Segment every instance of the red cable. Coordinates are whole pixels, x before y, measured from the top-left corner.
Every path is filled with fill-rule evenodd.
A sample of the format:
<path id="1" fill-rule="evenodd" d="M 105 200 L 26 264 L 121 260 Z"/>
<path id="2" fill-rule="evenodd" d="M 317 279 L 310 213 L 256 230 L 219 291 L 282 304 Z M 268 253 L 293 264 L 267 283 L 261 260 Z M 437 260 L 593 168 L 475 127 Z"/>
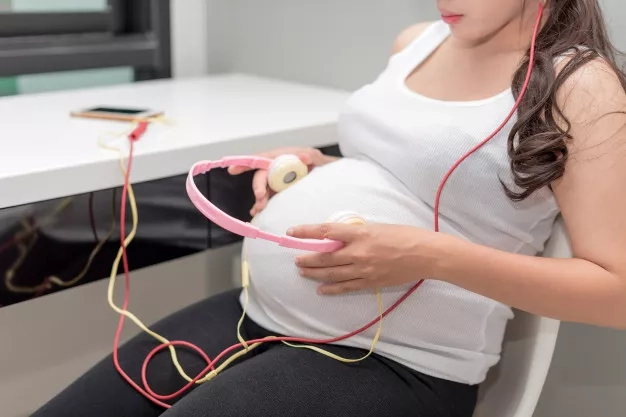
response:
<path id="1" fill-rule="evenodd" d="M 516 101 L 512 109 L 505 119 L 492 134 L 471 149 L 454 163 L 453 165 L 444 176 L 437 191 L 434 208 L 434 230 L 438 232 L 439 230 L 439 209 L 441 196 L 444 187 L 449 178 L 459 165 L 463 162 L 471 155 L 492 139 L 501 131 L 515 113 L 525 94 L 531 77 L 535 54 L 535 47 L 538 30 L 541 20 L 543 9 L 543 2 L 540 5 L 540 10 L 534 30 L 530 49 L 529 66 L 526 77 L 517 100 Z"/>
<path id="2" fill-rule="evenodd" d="M 222 352 L 212 361 L 207 361 L 208 366 L 183 387 L 173 394 L 167 395 L 160 395 L 152 391 L 147 382 L 146 373 L 148 364 L 152 357 L 162 350 L 171 345 L 178 344 L 181 342 L 172 342 L 168 344 L 162 344 L 151 351 L 144 361 L 142 368 L 142 381 L 146 390 L 153 397 L 160 400 L 166 400 L 171 399 L 183 393 L 191 387 L 196 381 L 200 379 L 211 369 L 228 353 L 236 349 L 243 348 L 243 344 L 240 343 L 233 345 Z M 293 337 L 277 337 L 269 339 L 256 339 L 245 341 L 249 345 L 260 342 L 267 343 L 286 342 L 312 344 L 330 344 L 347 339 L 363 332 L 379 322 L 381 317 L 378 317 L 369 323 L 357 330 L 345 335 L 329 339 L 312 339 Z M 383 317 L 387 316 L 425 281 L 421 280 L 383 313 Z"/>
<path id="3" fill-rule="evenodd" d="M 122 191 L 121 206 L 120 210 L 121 214 L 120 227 L 120 233 L 121 245 L 123 253 L 123 261 L 125 280 L 125 286 L 124 301 L 122 309 L 127 310 L 129 302 L 130 282 L 127 258 L 125 242 L 125 216 L 126 202 L 130 172 L 132 167 L 132 163 L 134 147 L 134 141 L 129 139 L 130 147 L 124 183 Z M 114 365 L 118 372 L 126 381 L 143 395 L 158 405 L 164 407 L 168 408 L 168 405 L 152 398 L 149 394 L 143 391 L 124 371 L 120 366 L 118 357 L 119 343 L 124 323 L 125 316 L 120 313 L 118 324 L 113 343 L 113 359 Z"/>
<path id="4" fill-rule="evenodd" d="M 117 353 L 120 336 L 125 316 L 121 315 L 114 341 L 114 362 L 119 373 L 139 392 L 154 403 L 166 408 L 172 407 L 161 401 L 174 398 L 182 394 L 192 386 L 210 370 L 214 368 L 215 364 L 226 355 L 232 351 L 244 347 L 242 343 L 235 344 L 221 352 L 213 361 L 199 348 L 191 343 L 180 341 L 175 341 L 157 346 L 147 356 L 142 366 L 141 377 L 145 390 L 138 386 L 119 366 Z M 156 354 L 169 346 L 183 346 L 191 348 L 200 354 L 207 363 L 207 367 L 183 387 L 173 394 L 165 395 L 160 395 L 154 392 L 149 386 L 146 375 L 149 362 Z M 536 40 L 543 10 L 543 4 L 541 2 L 536 24 L 534 28 L 530 51 L 529 65 L 525 81 L 513 108 L 504 121 L 491 135 L 464 154 L 446 173 L 437 191 L 434 209 L 435 214 L 434 229 L 439 233 L 439 205 L 442 192 L 446 183 L 451 175 L 462 162 L 497 135 L 508 122 L 517 109 L 527 89 L 532 72 L 534 61 Z M 120 220 L 125 279 L 124 311 L 127 307 L 129 295 L 129 277 L 126 250 L 124 243 L 125 235 L 124 225 L 125 221 L 125 204 L 133 151 L 133 141 L 139 138 L 130 136 L 130 148 L 128 164 L 122 196 L 122 203 Z M 269 339 L 257 339 L 246 341 L 248 345 L 260 342 L 271 343 L 284 341 L 288 342 L 312 344 L 329 344 L 344 340 L 361 333 L 375 325 L 381 320 L 379 316 L 366 325 L 348 334 L 330 339 L 311 339 L 292 337 L 280 337 Z M 420 280 L 382 314 L 384 318 L 393 311 L 425 282 Z"/>
<path id="5" fill-rule="evenodd" d="M 130 284 L 129 270 L 127 252 L 125 243 L 126 235 L 125 231 L 126 203 L 134 150 L 134 141 L 138 140 L 145 131 L 145 127 L 140 126 L 129 135 L 129 153 L 121 199 L 120 212 L 120 236 L 122 252 L 122 258 L 125 280 L 125 286 L 124 301 L 122 310 L 127 310 L 129 304 Z M 121 314 L 118 323 L 113 344 L 113 359 L 114 365 L 119 374 L 135 389 L 147 398 L 156 404 L 165 408 L 169 408 L 169 405 L 158 400 L 146 392 L 127 375 L 119 363 L 119 344 L 125 319 L 125 315 Z M 188 347 L 194 350 L 201 355 L 206 362 L 210 362 L 209 358 L 201 349 L 190 343 L 178 341 L 174 341 L 170 344 Z"/>
<path id="6" fill-rule="evenodd" d="M 141 138 L 145 132 L 148 126 L 148 122 L 144 120 L 144 121 L 139 122 L 138 126 L 129 134 L 129 138 L 131 142 L 137 140 Z"/>

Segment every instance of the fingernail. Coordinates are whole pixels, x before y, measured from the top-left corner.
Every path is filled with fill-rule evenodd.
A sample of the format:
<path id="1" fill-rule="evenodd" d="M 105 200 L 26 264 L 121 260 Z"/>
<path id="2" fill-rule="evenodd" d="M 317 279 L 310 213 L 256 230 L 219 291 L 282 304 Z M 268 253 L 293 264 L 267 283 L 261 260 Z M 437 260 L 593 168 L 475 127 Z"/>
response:
<path id="1" fill-rule="evenodd" d="M 296 258 L 295 261 L 295 263 L 298 267 L 301 263 L 301 259 L 300 258 Z"/>
<path id="2" fill-rule="evenodd" d="M 294 232 L 295 232 L 294 228 L 289 228 L 286 233 L 287 235 L 292 236 L 293 236 Z"/>
<path id="3" fill-rule="evenodd" d="M 322 287 L 318 287 L 317 289 L 317 293 L 320 295 L 324 295 L 326 294 L 326 290 Z"/>

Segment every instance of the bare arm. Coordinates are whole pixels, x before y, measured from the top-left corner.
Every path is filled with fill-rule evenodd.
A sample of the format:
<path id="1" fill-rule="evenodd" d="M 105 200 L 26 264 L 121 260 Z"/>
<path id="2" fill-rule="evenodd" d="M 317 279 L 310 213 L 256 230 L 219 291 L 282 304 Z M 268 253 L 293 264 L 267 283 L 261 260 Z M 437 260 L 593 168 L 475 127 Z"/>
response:
<path id="1" fill-rule="evenodd" d="M 570 120 L 573 139 L 568 146 L 570 154 L 564 176 L 552 186 L 570 235 L 574 259 L 549 259 L 508 253 L 447 237 L 440 247 L 444 253 L 436 268 L 438 277 L 475 292 L 526 311 L 558 319 L 626 329 L 626 114 L 626 96 L 615 75 L 602 63 L 594 62 L 573 75 L 563 88 L 559 98 L 566 117 Z"/>

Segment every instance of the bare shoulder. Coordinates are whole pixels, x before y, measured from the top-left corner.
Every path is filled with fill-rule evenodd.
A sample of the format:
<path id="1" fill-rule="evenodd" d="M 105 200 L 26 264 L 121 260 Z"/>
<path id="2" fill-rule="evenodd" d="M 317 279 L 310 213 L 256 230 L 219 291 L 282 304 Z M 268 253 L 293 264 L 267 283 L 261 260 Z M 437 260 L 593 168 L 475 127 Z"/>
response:
<path id="1" fill-rule="evenodd" d="M 568 131 L 571 139 L 566 142 L 571 156 L 568 160 L 569 173 L 576 171 L 571 169 L 580 165 L 584 165 L 593 160 L 602 165 L 609 166 L 626 157 L 626 93 L 622 83 L 623 77 L 617 73 L 607 61 L 601 58 L 597 58 L 576 69 L 563 83 L 557 92 L 556 99 L 560 112 L 554 112 L 555 119 L 562 129 Z"/>
<path id="2" fill-rule="evenodd" d="M 584 112 L 589 114 L 589 105 L 594 104 L 593 108 L 599 108 L 599 110 L 607 110 L 607 107 L 623 104 L 626 97 L 624 92 L 624 88 L 618 75 L 609 63 L 604 58 L 595 58 L 576 69 L 565 81 L 559 90 L 557 96 L 557 100 L 565 107 L 573 107 L 584 108 L 588 111 Z M 565 58 L 557 67 L 557 72 L 561 72 L 571 58 Z"/>
<path id="3" fill-rule="evenodd" d="M 392 54 L 395 54 L 401 51 L 414 40 L 426 30 L 433 22 L 421 22 L 406 28 L 399 33 L 395 40 L 393 44 L 392 50 Z"/>
<path id="4" fill-rule="evenodd" d="M 613 124 L 615 129 L 621 129 L 625 121 L 626 103 L 626 93 L 621 79 L 608 62 L 602 58 L 596 58 L 577 69 L 570 75 L 559 89 L 557 96 L 557 101 L 564 115 L 569 121 L 573 130 L 585 130 L 591 133 L 602 124 L 608 123 Z M 593 135 L 589 135 L 596 138 L 595 140 L 590 138 L 586 141 L 579 141 L 579 146 L 585 142 L 589 145 L 593 145 L 598 140 L 606 139 Z M 556 69 L 561 71 L 566 62 L 562 62 Z"/>

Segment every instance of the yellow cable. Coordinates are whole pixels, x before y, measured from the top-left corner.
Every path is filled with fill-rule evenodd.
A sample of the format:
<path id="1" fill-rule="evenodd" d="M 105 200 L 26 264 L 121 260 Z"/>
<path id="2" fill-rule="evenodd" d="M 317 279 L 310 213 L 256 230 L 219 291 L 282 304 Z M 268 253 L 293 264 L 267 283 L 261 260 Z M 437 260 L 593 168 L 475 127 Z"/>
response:
<path id="1" fill-rule="evenodd" d="M 142 330 L 164 344 L 169 343 L 169 340 L 152 331 L 139 320 L 135 315 L 128 311 L 120 308 L 113 302 L 113 296 L 116 277 L 119 266 L 123 253 L 123 248 L 121 244 L 112 266 L 107 293 L 107 300 L 111 308 L 119 314 L 123 315 L 132 321 Z M 132 223 L 132 227 L 130 232 L 124 240 L 124 246 L 127 248 L 136 234 L 138 221 L 137 208 L 133 188 L 129 182 L 127 189 L 131 212 Z M 124 176 L 126 176 L 126 169 L 124 165 L 124 156 L 121 149 L 108 145 L 103 141 L 101 136 L 98 140 L 98 144 L 102 147 L 109 150 L 117 151 L 120 157 L 119 162 L 120 168 Z M 178 362 L 174 346 L 169 347 L 176 368 L 183 377 L 188 377 Z M 126 137 L 134 128 L 134 127 L 128 131 L 119 135 Z"/>
<path id="2" fill-rule="evenodd" d="M 99 241 L 93 250 L 91 251 L 87 261 L 80 273 L 73 278 L 66 281 L 57 276 L 51 276 L 45 281 L 35 286 L 29 287 L 16 285 L 12 283 L 16 272 L 24 261 L 27 255 L 30 251 L 39 237 L 35 233 L 27 246 L 21 241 L 16 245 L 20 253 L 17 259 L 5 273 L 5 284 L 8 290 L 15 293 L 28 294 L 36 293 L 49 288 L 54 284 L 60 287 L 65 288 L 75 285 L 82 280 L 89 270 L 93 261 L 103 246 L 111 237 L 115 227 L 115 222 L 113 221 L 112 227 L 107 235 Z"/>
<path id="3" fill-rule="evenodd" d="M 84 267 L 78 275 L 72 279 L 66 281 L 56 276 L 50 277 L 49 282 L 55 284 L 60 287 L 68 287 L 74 285 L 84 278 L 90 267 L 95 257 L 99 252 L 107 241 L 112 237 L 115 230 L 115 215 L 113 217 L 110 228 L 106 236 L 99 240 L 95 248 L 92 250 Z M 112 203 L 113 209 L 114 209 L 113 213 L 115 213 L 115 194 L 113 194 Z"/>
<path id="4" fill-rule="evenodd" d="M 129 311 L 121 308 L 116 305 L 113 300 L 113 296 L 117 273 L 121 259 L 123 255 L 123 248 L 120 246 L 116 257 L 113 263 L 109 280 L 107 295 L 107 300 L 111 308 L 119 314 L 123 315 L 135 323 L 140 329 L 154 338 L 163 344 L 169 344 L 169 340 L 148 328 L 139 318 Z M 130 232 L 124 241 L 124 246 L 128 247 L 136 235 L 138 219 L 136 202 L 131 183 L 127 185 L 128 194 L 132 220 L 132 227 Z M 257 343 L 235 354 L 231 357 L 217 370 L 210 373 L 204 378 L 196 381 L 196 384 L 200 384 L 213 377 L 234 360 L 261 344 Z M 168 348 L 174 365 L 181 376 L 189 382 L 194 379 L 188 376 L 180 364 L 177 357 L 176 351 L 174 346 L 170 345 Z M 126 170 L 123 155 L 120 149 L 120 166 L 124 175 L 126 175 Z M 109 146 L 108 149 L 113 149 Z"/>
<path id="5" fill-rule="evenodd" d="M 137 317 L 129 311 L 121 308 L 116 305 L 113 300 L 113 296 L 117 273 L 121 259 L 123 255 L 123 248 L 121 244 L 112 266 L 107 293 L 107 301 L 111 308 L 119 314 L 123 315 L 135 323 L 140 329 L 154 338 L 163 344 L 171 343 L 168 339 L 151 330 Z M 138 220 L 137 206 L 132 186 L 129 181 L 127 189 L 132 221 L 131 231 L 124 240 L 124 247 L 128 247 L 136 235 Z M 101 135 L 98 141 L 99 146 L 109 150 L 117 151 L 120 157 L 119 164 L 122 173 L 125 178 L 126 174 L 126 168 L 124 162 L 124 155 L 121 149 L 105 144 Z M 169 350 L 174 364 L 180 375 L 189 382 L 194 380 L 186 374 L 178 360 L 175 347 L 170 345 Z M 134 129 L 134 127 L 120 134 L 114 135 L 127 137 Z M 106 135 L 112 134 L 108 132 Z"/>
<path id="6" fill-rule="evenodd" d="M 176 125 L 176 124 L 173 119 L 168 118 L 163 115 L 159 115 L 161 116 L 157 116 L 147 119 L 146 121 L 150 122 L 154 122 L 163 123 L 163 124 L 172 126 Z"/>
<path id="7" fill-rule="evenodd" d="M 245 349 L 249 351 L 249 346 L 241 334 L 241 327 L 246 315 L 247 306 L 249 300 L 247 288 L 249 284 L 249 278 L 248 265 L 244 258 L 241 264 L 242 283 L 242 287 L 244 290 L 244 305 L 242 310 L 242 314 L 238 322 L 237 327 L 237 337 L 240 342 Z"/>
<path id="8" fill-rule="evenodd" d="M 283 343 L 291 347 L 298 348 L 309 349 L 341 362 L 348 363 L 354 363 L 362 361 L 369 357 L 373 353 L 378 342 L 382 331 L 382 322 L 384 310 L 380 290 L 376 291 L 377 302 L 379 310 L 379 314 L 378 327 L 369 350 L 367 354 L 359 358 L 353 359 L 345 358 L 315 346 L 309 345 L 297 345 L 283 341 Z"/>
<path id="9" fill-rule="evenodd" d="M 242 264 L 242 283 L 245 300 L 242 315 L 237 326 L 237 337 L 244 347 L 229 357 L 216 369 L 211 371 L 203 378 L 196 380 L 197 385 L 211 380 L 234 361 L 259 346 L 265 341 L 270 341 L 277 336 L 267 336 L 263 341 L 248 345 L 241 335 L 240 330 L 245 317 L 248 300 L 248 290 L 249 276 L 248 265 L 244 257 Z M 148 328 L 141 320 L 128 310 L 119 307 L 113 302 L 113 297 L 117 273 L 123 253 L 123 248 L 121 244 L 112 266 L 107 293 L 107 300 L 110 307 L 119 314 L 123 315 L 132 321 L 143 331 L 163 344 L 169 344 L 169 340 Z M 372 354 L 379 339 L 382 330 L 383 308 L 380 291 L 376 290 L 380 316 L 378 328 L 369 351 L 366 355 L 358 359 L 347 359 L 314 346 L 286 344 L 293 347 L 310 349 L 341 362 L 352 363 L 363 360 Z M 136 235 L 138 220 L 137 206 L 132 186 L 129 181 L 127 188 L 128 199 L 130 206 L 132 222 L 131 231 L 124 240 L 124 246 L 127 248 Z M 175 347 L 170 345 L 169 349 L 173 364 L 179 373 L 186 381 L 190 382 L 194 379 L 187 375 L 178 360 Z M 119 165 L 124 178 L 127 173 L 124 161 L 124 155 L 121 149 L 105 144 L 100 136 L 98 143 L 101 147 L 119 152 Z M 121 134 L 127 136 L 132 130 Z"/>
<path id="10" fill-rule="evenodd" d="M 13 281 L 16 271 L 23 262 L 30 251 L 38 239 L 38 235 L 34 233 L 27 246 L 23 242 L 24 237 L 17 240 L 16 246 L 19 252 L 18 256 L 11 266 L 5 271 L 5 285 L 8 290 L 14 293 L 23 294 L 29 294 L 36 293 L 45 288 L 45 283 L 43 283 L 33 287 L 26 287 L 14 285 Z"/>

